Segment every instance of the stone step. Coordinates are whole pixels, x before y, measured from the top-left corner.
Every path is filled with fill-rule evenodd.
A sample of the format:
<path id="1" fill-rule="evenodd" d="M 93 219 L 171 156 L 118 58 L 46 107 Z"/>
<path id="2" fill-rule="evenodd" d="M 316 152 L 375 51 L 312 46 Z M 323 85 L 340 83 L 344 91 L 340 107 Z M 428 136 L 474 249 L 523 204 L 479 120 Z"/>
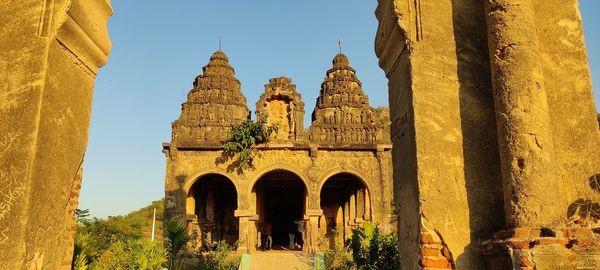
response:
<path id="1" fill-rule="evenodd" d="M 300 251 L 278 251 L 270 250 L 272 251 L 257 252 L 250 255 L 250 270 L 313 270 L 313 255 Z"/>

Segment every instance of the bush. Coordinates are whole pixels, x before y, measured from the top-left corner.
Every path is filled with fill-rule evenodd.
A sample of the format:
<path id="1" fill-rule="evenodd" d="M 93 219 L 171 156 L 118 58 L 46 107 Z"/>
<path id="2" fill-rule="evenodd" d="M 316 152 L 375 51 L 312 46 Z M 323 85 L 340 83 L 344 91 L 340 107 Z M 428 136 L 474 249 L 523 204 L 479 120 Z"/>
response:
<path id="1" fill-rule="evenodd" d="M 397 238 L 395 234 L 382 234 L 378 228 L 369 223 L 365 223 L 364 226 L 353 231 L 352 237 L 346 241 L 346 246 L 351 248 L 352 256 L 358 270 L 386 270 L 399 269 L 399 251 L 397 245 Z"/>
<path id="2" fill-rule="evenodd" d="M 126 270 L 130 269 L 151 270 L 161 269 L 163 264 L 167 262 L 167 251 L 159 243 L 153 242 L 143 239 L 135 239 L 137 240 L 118 241 L 112 244 L 99 259 L 94 269 L 101 270 Z"/>
<path id="3" fill-rule="evenodd" d="M 199 256 L 200 261 L 199 264 L 199 270 L 237 270 L 239 267 L 241 256 L 235 253 L 235 245 L 231 246 L 224 241 L 220 241 L 215 245 L 214 251 L 205 253 L 205 254 L 200 253 Z"/>
<path id="4" fill-rule="evenodd" d="M 185 226 L 179 221 L 170 220 L 166 222 L 165 226 L 166 230 L 166 239 L 167 249 L 169 256 L 169 269 L 181 269 L 183 266 L 183 254 L 185 251 L 187 244 L 194 238 L 187 234 Z"/>
<path id="5" fill-rule="evenodd" d="M 337 247 L 335 249 L 325 253 L 325 268 L 329 270 L 349 270 L 356 269 L 352 256 L 349 251 L 345 248 L 335 246 Z"/>

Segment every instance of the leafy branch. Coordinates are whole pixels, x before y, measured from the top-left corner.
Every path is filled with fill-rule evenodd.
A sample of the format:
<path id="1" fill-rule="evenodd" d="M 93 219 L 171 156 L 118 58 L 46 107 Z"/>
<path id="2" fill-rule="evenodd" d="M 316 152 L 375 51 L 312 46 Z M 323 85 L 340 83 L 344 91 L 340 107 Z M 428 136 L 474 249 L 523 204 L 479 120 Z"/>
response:
<path id="1" fill-rule="evenodd" d="M 243 123 L 232 127 L 229 133 L 228 140 L 223 144 L 224 153 L 230 157 L 235 156 L 238 169 L 246 169 L 250 167 L 253 159 L 258 153 L 255 147 L 257 145 L 266 143 L 273 132 L 277 132 L 278 128 L 277 126 L 267 124 L 268 116 L 264 115 L 259 115 L 258 119 L 254 121 L 250 119 Z"/>

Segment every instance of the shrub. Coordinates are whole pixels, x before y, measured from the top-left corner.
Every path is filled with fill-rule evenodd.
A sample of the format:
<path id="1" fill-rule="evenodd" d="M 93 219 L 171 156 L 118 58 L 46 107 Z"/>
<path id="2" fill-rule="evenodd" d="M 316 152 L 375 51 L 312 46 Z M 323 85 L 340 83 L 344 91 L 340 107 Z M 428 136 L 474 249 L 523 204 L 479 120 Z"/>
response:
<path id="1" fill-rule="evenodd" d="M 346 246 L 350 248 L 352 253 L 352 257 L 358 270 L 386 270 L 399 269 L 399 251 L 397 245 L 397 238 L 395 234 L 382 234 L 379 229 L 379 228 L 369 223 L 365 223 L 364 226 L 353 231 L 351 238 L 346 241 Z"/>
<path id="2" fill-rule="evenodd" d="M 235 253 L 235 245 L 232 246 L 227 244 L 224 240 L 216 243 L 214 251 L 208 252 L 204 254 L 200 253 L 199 256 L 199 270 L 237 270 L 239 267 L 241 256 Z"/>
<path id="3" fill-rule="evenodd" d="M 335 246 L 337 247 L 331 250 L 325 254 L 325 268 L 329 270 L 349 270 L 356 269 L 356 267 L 351 254 L 346 248 Z"/>
<path id="4" fill-rule="evenodd" d="M 153 242 L 143 239 L 135 239 L 137 240 L 118 241 L 112 244 L 104 254 L 99 259 L 94 269 L 101 270 L 126 270 L 130 269 L 149 270 L 161 269 L 162 265 L 167 262 L 167 251 L 159 243 Z"/>
<path id="5" fill-rule="evenodd" d="M 169 256 L 169 269 L 178 269 L 182 267 L 183 263 L 183 253 L 187 244 L 191 241 L 193 237 L 187 234 L 185 227 L 181 222 L 171 220 L 166 222 L 165 226 L 166 230 L 166 241 L 167 249 Z"/>

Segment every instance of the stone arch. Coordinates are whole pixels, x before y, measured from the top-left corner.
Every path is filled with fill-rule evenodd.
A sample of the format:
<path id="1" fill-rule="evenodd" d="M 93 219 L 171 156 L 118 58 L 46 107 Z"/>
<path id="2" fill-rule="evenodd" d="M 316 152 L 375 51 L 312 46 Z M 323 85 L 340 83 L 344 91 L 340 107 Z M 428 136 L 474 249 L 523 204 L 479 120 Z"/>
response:
<path id="1" fill-rule="evenodd" d="M 277 171 L 287 171 L 296 175 L 303 182 L 307 192 L 308 199 L 311 200 L 311 192 L 310 188 L 312 183 L 308 180 L 309 178 L 302 170 L 295 166 L 288 163 L 276 163 L 261 168 L 255 172 L 255 176 L 248 182 L 248 185 L 246 190 L 246 194 L 251 194 L 255 184 L 264 176 L 272 172 Z"/>
<path id="2" fill-rule="evenodd" d="M 216 175 L 220 175 L 230 180 L 234 186 L 238 195 L 239 199 L 241 189 L 239 185 L 239 179 L 235 175 L 228 173 L 226 170 L 216 167 L 208 171 L 204 171 L 192 174 L 185 178 L 185 181 L 182 189 L 185 194 L 188 194 L 189 190 L 196 181 L 205 176 L 213 174 Z"/>
<path id="3" fill-rule="evenodd" d="M 239 223 L 235 213 L 239 206 L 239 201 L 240 193 L 235 181 L 228 176 L 221 173 L 208 172 L 199 174 L 193 177 L 191 181 L 186 181 L 185 192 L 185 220 L 187 229 L 189 233 L 196 232 L 201 243 L 210 243 L 224 240 L 232 245 L 236 243 L 239 237 Z"/>
<path id="4" fill-rule="evenodd" d="M 364 221 L 373 221 L 373 214 L 371 194 L 371 190 L 367 182 L 358 172 L 342 169 L 334 169 L 324 175 L 320 183 L 318 192 L 319 196 L 319 206 L 323 213 L 319 221 L 319 228 L 320 234 L 325 236 L 328 240 L 330 248 L 343 244 L 343 240 L 350 234 L 352 230 L 360 226 Z"/>
<path id="5" fill-rule="evenodd" d="M 350 168 L 346 168 L 336 167 L 334 168 L 329 170 L 324 173 L 318 178 L 316 179 L 319 179 L 318 189 L 317 190 L 319 194 L 319 200 L 320 198 L 320 193 L 322 189 L 325 182 L 333 176 L 340 174 L 348 174 L 352 175 L 362 182 L 362 183 L 366 188 L 368 190 L 371 192 L 373 190 L 371 184 L 365 179 L 369 179 L 362 175 L 362 173 L 357 170 Z"/>
<path id="6" fill-rule="evenodd" d="M 262 246 L 262 240 L 261 232 L 264 225 L 268 223 L 271 225 L 273 246 L 289 246 L 289 234 L 291 226 L 301 226 L 295 224 L 305 224 L 310 188 L 299 172 L 285 168 L 271 168 L 269 169 L 261 170 L 249 185 L 250 200 L 249 204 L 253 206 L 254 214 L 254 225 L 250 229 L 253 240 L 257 247 Z M 304 239 L 303 235 L 296 235 L 296 240 L 300 242 L 298 239 Z"/>

